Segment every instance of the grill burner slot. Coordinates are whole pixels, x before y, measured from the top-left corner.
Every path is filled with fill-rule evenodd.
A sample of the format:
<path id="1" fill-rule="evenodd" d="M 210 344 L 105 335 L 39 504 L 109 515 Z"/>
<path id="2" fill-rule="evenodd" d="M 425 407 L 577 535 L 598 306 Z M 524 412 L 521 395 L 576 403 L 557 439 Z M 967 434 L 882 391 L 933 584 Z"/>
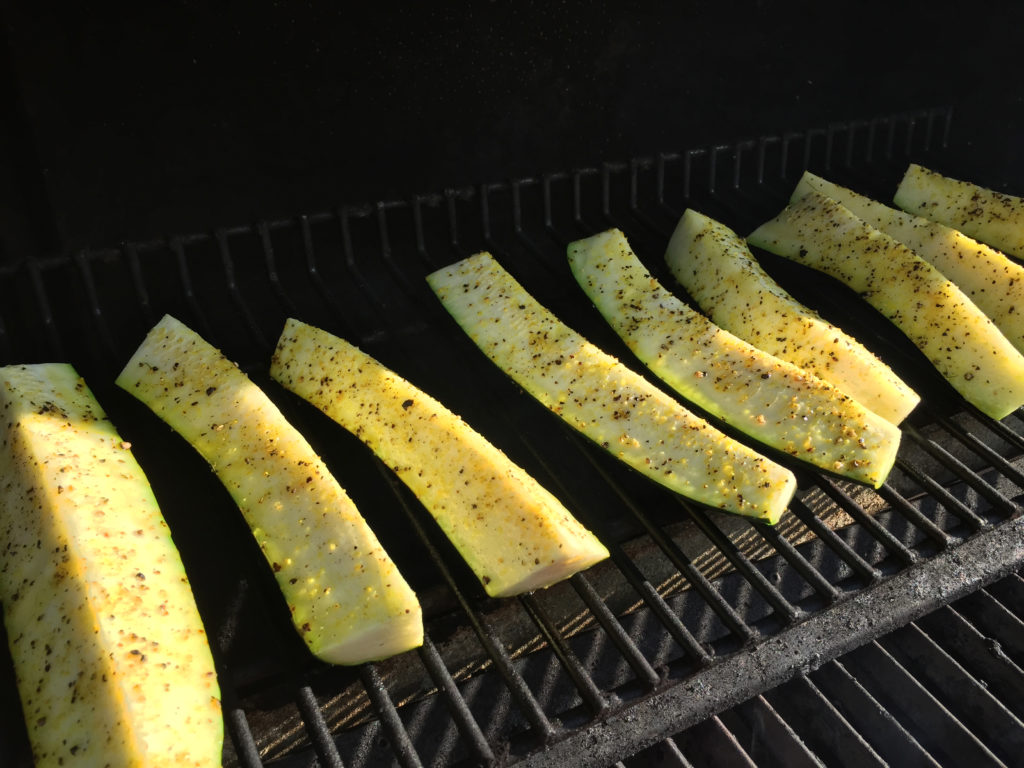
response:
<path id="1" fill-rule="evenodd" d="M 614 761 L 780 683 L 811 692 L 843 677 L 835 657 L 1021 566 L 1019 503 L 1024 495 L 1024 424 L 1016 413 L 999 425 L 970 410 L 887 324 L 839 287 L 771 257 L 764 262 L 792 292 L 863 339 L 926 397 L 910 420 L 897 468 L 878 493 L 795 466 L 801 491 L 779 529 L 698 508 L 642 480 L 561 426 L 486 362 L 451 322 L 421 279 L 428 271 L 481 249 L 491 249 L 542 301 L 577 329 L 633 367 L 635 361 L 578 292 L 564 259 L 568 240 L 619 225 L 656 275 L 667 236 L 687 205 L 745 231 L 779 210 L 804 167 L 884 199 L 911 158 L 926 164 L 949 156 L 951 113 L 933 110 L 466 189 L 115 248 L 24 261 L 0 268 L 0 363 L 69 359 L 89 381 L 144 465 L 181 549 L 220 664 L 227 730 L 226 765 L 258 766 L 470 764 Z M 420 652 L 356 669 L 328 668 L 313 661 L 295 636 L 262 559 L 227 495 L 196 456 L 110 382 L 161 313 L 173 313 L 223 349 L 275 398 L 338 475 L 423 599 L 429 637 Z M 401 484 L 354 439 L 270 382 L 265 372 L 273 342 L 289 314 L 345 336 L 452 407 L 549 487 L 610 547 L 612 560 L 549 590 L 513 600 L 489 601 L 451 547 Z M 788 732 L 797 713 L 766 693 L 743 710 L 775 732 Z M 702 725 L 710 741 L 735 741 L 729 713 Z M 17 745 L 11 763 L 28 762 L 22 731 L 0 741 Z M 8 708 L 18 707 L 11 682 L 3 691 Z M 880 640 L 862 653 L 891 653 Z"/>

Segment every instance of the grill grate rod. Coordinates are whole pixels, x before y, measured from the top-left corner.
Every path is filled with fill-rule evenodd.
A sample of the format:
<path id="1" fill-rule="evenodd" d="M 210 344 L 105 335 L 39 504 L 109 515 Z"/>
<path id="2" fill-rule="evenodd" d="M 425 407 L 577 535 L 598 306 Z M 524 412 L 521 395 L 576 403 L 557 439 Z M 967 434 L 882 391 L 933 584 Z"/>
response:
<path id="1" fill-rule="evenodd" d="M 570 578 L 570 582 L 594 616 L 608 634 L 636 675 L 641 684 L 647 688 L 654 688 L 661 680 L 661 676 L 649 663 L 635 643 L 624 630 L 620 622 L 609 609 L 583 574 L 578 573 Z"/>
<path id="2" fill-rule="evenodd" d="M 990 693 L 986 685 L 971 675 L 913 622 L 905 628 L 879 642 L 883 647 L 943 702 L 949 709 L 953 718 L 964 724 L 965 729 L 974 734 L 999 734 L 998 740 L 986 739 L 986 744 L 998 753 L 999 758 L 1011 764 L 1016 761 L 1024 748 L 1024 724 Z"/>
<path id="3" fill-rule="evenodd" d="M 858 724 L 858 729 L 872 747 L 884 755 L 885 765 L 920 765 L 940 768 L 939 764 L 921 745 L 918 741 L 847 668 L 841 660 L 835 660 L 810 675 L 812 679 L 829 701 L 835 702 L 841 714 L 850 721 Z"/>
<path id="4" fill-rule="evenodd" d="M 953 421 L 943 416 L 935 416 L 936 422 L 945 428 L 947 432 L 955 436 L 961 443 L 1010 480 L 1019 488 L 1024 489 L 1024 473 L 991 447 L 980 439 L 972 432 Z"/>
<path id="5" fill-rule="evenodd" d="M 902 458 L 897 458 L 896 466 L 904 473 L 909 476 L 927 493 L 942 503 L 943 507 L 966 523 L 976 532 L 986 527 L 986 522 L 977 514 L 958 499 L 953 496 L 947 489 L 912 463 Z"/>
<path id="6" fill-rule="evenodd" d="M 406 768 L 420 768 L 422 763 L 415 748 L 379 673 L 374 664 L 364 664 L 359 667 L 359 676 L 370 699 L 390 739 L 391 745 L 399 762 Z"/>
<path id="7" fill-rule="evenodd" d="M 695 521 L 698 527 L 726 557 L 729 561 L 764 598 L 785 623 L 792 623 L 800 618 L 804 613 L 791 604 L 764 576 L 722 531 L 712 522 L 704 511 L 680 499 L 679 503 L 687 512 L 690 518 Z"/>
<path id="8" fill-rule="evenodd" d="M 869 563 L 854 550 L 831 528 L 822 522 L 820 518 L 800 498 L 794 498 L 789 508 L 814 534 L 818 541 L 822 542 L 868 584 L 876 583 L 882 578 L 879 570 Z"/>
<path id="9" fill-rule="evenodd" d="M 903 431 L 930 455 L 948 469 L 952 471 L 963 481 L 984 497 L 995 507 L 1010 515 L 1017 513 L 1020 509 L 1019 505 L 1008 499 L 971 469 L 941 446 L 934 441 L 926 438 L 914 427 L 908 424 L 903 427 Z"/>
<path id="10" fill-rule="evenodd" d="M 886 709 L 900 711 L 920 744 L 940 763 L 948 761 L 968 765 L 1002 765 L 1001 761 L 934 696 L 888 651 L 876 640 L 848 655 L 851 663 L 855 663 L 855 674 L 873 689 L 876 696 Z"/>
<path id="11" fill-rule="evenodd" d="M 300 713 L 306 725 L 319 761 L 326 768 L 344 768 L 344 765 L 323 715 L 322 711 L 311 688 L 307 684 L 298 687 L 296 702 Z"/>
<path id="12" fill-rule="evenodd" d="M 828 604 L 834 601 L 839 597 L 839 590 L 820 574 L 793 545 L 793 544 L 774 527 L 751 522 L 751 527 L 781 555 Z"/>
<path id="13" fill-rule="evenodd" d="M 419 654 L 429 674 L 445 697 L 445 701 L 455 720 L 456 726 L 479 762 L 485 765 L 494 765 L 495 757 L 491 747 L 472 714 L 466 701 L 459 692 L 454 680 L 429 636 L 425 634 L 423 646 L 419 650 Z"/>
<path id="14" fill-rule="evenodd" d="M 886 529 L 831 478 L 822 475 L 818 477 L 817 486 L 822 490 L 891 553 L 897 557 L 903 564 L 908 565 L 914 564 L 918 560 L 917 555 L 896 538 L 891 532 Z"/>
<path id="15" fill-rule="evenodd" d="M 561 632 L 559 632 L 547 615 L 537 599 L 532 595 L 521 595 L 518 599 L 540 630 L 544 638 L 568 673 L 586 705 L 596 717 L 608 709 L 609 703 L 606 697 L 580 663 L 578 659 L 568 646 Z"/>
<path id="16" fill-rule="evenodd" d="M 556 730 L 526 682 L 516 669 L 503 644 L 481 614 L 473 609 L 464 593 L 458 586 L 444 559 L 430 540 L 419 518 L 396 490 L 395 494 L 407 518 L 412 525 L 424 550 L 455 598 L 486 652 L 542 744 L 555 735 Z M 389 474 L 390 470 L 380 461 L 377 466 L 394 488 L 399 481 Z"/>
<path id="17" fill-rule="evenodd" d="M 704 599 L 725 625 L 743 644 L 749 641 L 753 633 L 732 607 L 682 550 L 623 492 L 621 487 L 598 463 L 592 453 L 583 446 L 580 439 L 573 435 L 572 439 L 601 475 L 606 483 L 616 495 L 622 504 L 642 526 L 644 531 L 669 559 L 679 572 Z"/>

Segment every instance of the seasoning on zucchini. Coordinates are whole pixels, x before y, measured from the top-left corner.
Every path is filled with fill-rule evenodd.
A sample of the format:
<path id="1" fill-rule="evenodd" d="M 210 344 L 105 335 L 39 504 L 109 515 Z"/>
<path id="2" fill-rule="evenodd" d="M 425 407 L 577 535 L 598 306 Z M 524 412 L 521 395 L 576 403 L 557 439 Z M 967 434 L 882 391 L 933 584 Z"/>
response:
<path id="1" fill-rule="evenodd" d="M 811 191 L 747 237 L 751 244 L 833 276 L 858 293 L 902 331 L 966 400 L 992 418 L 1001 419 L 1024 404 L 1024 357 L 966 295 L 935 268 L 904 245 L 865 222 L 832 199 Z"/>
<path id="2" fill-rule="evenodd" d="M 638 359 L 682 396 L 757 441 L 833 473 L 879 488 L 893 466 L 900 440 L 900 429 L 830 384 L 785 361 L 775 358 L 719 327 L 664 288 L 643 265 L 620 230 L 614 229 L 569 244 L 568 257 L 573 275 L 595 306 Z"/>
<path id="3" fill-rule="evenodd" d="M 870 224 L 903 243 L 954 283 L 987 315 L 1018 350 L 1024 353 L 1024 267 L 997 250 L 939 222 L 892 208 L 805 171 L 793 194 L 793 199 L 798 199 L 811 190 L 830 197 Z"/>
<path id="4" fill-rule="evenodd" d="M 178 320 L 166 315 L 149 333 L 117 379 L 117 384 L 142 401 L 203 456 L 236 502 L 273 571 L 290 610 L 295 627 L 313 654 L 331 664 L 353 664 L 385 658 L 422 645 L 422 613 L 416 596 L 342 487 L 305 439 L 284 417 L 264 392 L 218 350 Z"/>
<path id="5" fill-rule="evenodd" d="M 551 411 L 626 464 L 681 495 L 719 509 L 777 523 L 796 489 L 796 482 L 792 472 L 733 439 L 679 404 L 676 400 L 571 329 L 533 298 L 489 253 L 479 253 L 428 275 L 427 281 L 450 314 L 476 344 L 502 370 Z"/>
<path id="6" fill-rule="evenodd" d="M 946 225 L 1013 256 L 1024 259 L 1024 198 L 995 191 L 966 181 L 950 178 L 916 164 L 910 164 L 895 193 L 894 202 L 900 208 Z"/>
<path id="7" fill-rule="evenodd" d="M 506 597 L 550 586 L 610 556 L 607 549 L 544 487 L 445 406 L 345 340 L 294 319 L 287 320 L 271 364 L 271 376 L 289 390 L 306 399 L 359 438 L 401 478 L 433 516 L 492 597 Z"/>
<path id="8" fill-rule="evenodd" d="M 30 742 L 37 766 L 80 765 L 220 766 L 224 730 L 219 687 L 208 642 L 184 568 L 145 474 L 85 383 L 70 365 L 57 363 L 0 367 L 0 600 Z"/>
<path id="9" fill-rule="evenodd" d="M 669 242 L 665 257 L 671 273 L 713 322 L 765 352 L 787 361 L 828 382 L 894 425 L 901 423 L 920 401 L 920 397 L 882 361 L 855 339 L 792 297 L 761 267 L 742 238 L 727 226 L 689 208 L 681 218 Z"/>

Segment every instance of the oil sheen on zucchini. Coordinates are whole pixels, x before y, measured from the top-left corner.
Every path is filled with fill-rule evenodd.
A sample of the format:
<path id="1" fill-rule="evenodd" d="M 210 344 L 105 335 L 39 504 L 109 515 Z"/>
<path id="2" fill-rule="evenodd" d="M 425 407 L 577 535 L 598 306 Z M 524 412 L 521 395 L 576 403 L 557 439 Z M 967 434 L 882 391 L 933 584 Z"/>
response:
<path id="1" fill-rule="evenodd" d="M 870 224 L 911 248 L 917 255 L 934 266 L 961 289 L 983 311 L 1018 350 L 1024 353 L 1024 267 L 1001 252 L 949 226 L 886 205 L 805 171 L 793 194 L 793 199 L 798 199 L 811 190 L 830 197 Z"/>
<path id="2" fill-rule="evenodd" d="M 568 261 L 579 285 L 637 358 L 682 396 L 757 441 L 827 471 L 879 488 L 893 466 L 900 440 L 900 430 L 830 384 L 785 361 L 775 358 L 719 327 L 663 287 L 643 265 L 620 230 L 612 229 L 568 245 Z"/>
<path id="3" fill-rule="evenodd" d="M 785 360 L 830 383 L 878 415 L 895 424 L 901 423 L 920 401 L 920 397 L 880 359 L 856 340 L 792 297 L 758 263 L 744 240 L 723 224 L 689 208 L 677 224 L 666 250 L 665 259 L 672 274 L 714 323 L 773 356 Z"/>
<path id="4" fill-rule="evenodd" d="M 289 607 L 294 625 L 312 653 L 331 664 L 352 664 L 381 659 L 422 645 L 422 613 L 416 596 L 342 487 L 302 435 L 288 422 L 267 395 L 218 350 L 175 318 L 166 315 L 149 333 L 117 379 L 117 384 L 140 400 L 190 443 L 208 463 L 236 502 L 268 562 Z"/>
<path id="5" fill-rule="evenodd" d="M 438 523 L 492 597 L 510 596 L 552 585 L 610 556 L 607 549 L 544 487 L 445 406 L 345 340 L 294 319 L 287 320 L 271 364 L 271 376 L 289 390 L 307 400 L 360 439 L 405 482 Z"/>
<path id="6" fill-rule="evenodd" d="M 145 474 L 83 380 L 69 364 L 42 364 L 0 367 L 0 599 L 24 715 L 36 766 L 112 765 L 125 766 L 220 766 L 222 757 L 223 727 L 218 683 L 208 641 L 184 568 Z"/>
<path id="7" fill-rule="evenodd" d="M 811 191 L 753 232 L 747 239 L 751 244 L 823 272 L 843 282 L 884 315 L 918 347 L 950 384 L 969 402 L 992 418 L 1001 419 L 1024 404 L 1024 357 L 966 295 L 935 268 L 897 240 L 871 226 L 832 199 Z"/>
<path id="8" fill-rule="evenodd" d="M 894 196 L 895 204 L 906 211 L 937 221 L 1015 257 L 1024 259 L 1024 198 L 999 192 L 965 181 L 945 176 L 916 164 L 910 164 Z"/>
<path id="9" fill-rule="evenodd" d="M 428 275 L 428 283 L 457 323 L 493 362 L 548 409 L 626 464 L 683 496 L 723 510 L 777 523 L 796 489 L 796 479 L 790 471 L 726 435 L 679 404 L 676 400 L 571 329 L 533 298 L 489 253 L 479 253 Z"/>

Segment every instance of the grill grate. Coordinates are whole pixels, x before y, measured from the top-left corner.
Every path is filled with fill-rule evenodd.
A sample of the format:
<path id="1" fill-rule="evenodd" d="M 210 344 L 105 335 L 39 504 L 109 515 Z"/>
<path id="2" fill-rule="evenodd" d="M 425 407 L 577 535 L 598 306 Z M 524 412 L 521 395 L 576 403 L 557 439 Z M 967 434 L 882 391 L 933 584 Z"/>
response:
<path id="1" fill-rule="evenodd" d="M 569 239 L 619 225 L 653 270 L 677 217 L 690 205 L 745 231 L 777 210 L 805 166 L 879 196 L 893 188 L 909 157 L 924 162 L 952 157 L 949 110 L 933 110 L 501 183 L 188 236 L 23 261 L 0 268 L 0 362 L 70 359 L 91 384 L 150 476 L 193 582 L 220 666 L 228 735 L 225 764 L 274 767 L 538 763 L 609 764 L 702 720 L 708 744 L 737 742 L 735 717 L 763 724 L 764 733 L 793 734 L 797 705 L 762 692 L 783 681 L 819 700 L 844 689 L 844 664 L 829 660 L 1021 566 L 1020 505 L 1024 489 L 1024 426 L 1019 413 L 997 424 L 966 407 L 912 349 L 842 289 L 766 256 L 765 263 L 793 293 L 867 342 L 926 397 L 908 426 L 897 467 L 879 492 L 795 467 L 801 490 L 779 529 L 698 508 L 638 478 L 556 422 L 485 361 L 449 320 L 421 279 L 428 271 L 484 248 L 493 250 L 544 304 L 601 346 L 633 364 L 620 342 L 577 294 L 563 256 Z M 110 383 L 143 335 L 164 311 L 176 315 L 223 349 L 275 398 L 338 475 L 423 599 L 428 639 L 418 652 L 354 669 L 329 668 L 312 660 L 294 635 L 275 586 L 230 500 L 195 454 Z M 289 314 L 343 335 L 447 403 L 555 493 L 610 547 L 611 560 L 546 591 L 511 600 L 489 601 L 437 528 L 399 482 L 355 440 L 279 389 L 264 373 L 273 343 Z M 910 663 L 879 640 L 864 647 L 895 670 Z M 25 764 L 24 733 L 2 739 Z M 11 709 L 17 706 L 12 683 L 3 690 Z M 742 710 L 712 717 L 753 695 Z M 848 735 L 868 755 L 863 737 Z"/>
<path id="2" fill-rule="evenodd" d="M 623 768 L 643 767 L 746 765 L 768 766 L 979 765 L 1017 765 L 1024 740 L 1024 674 L 1021 669 L 1021 613 L 1024 582 L 1018 572 L 819 667 L 624 760 Z"/>

